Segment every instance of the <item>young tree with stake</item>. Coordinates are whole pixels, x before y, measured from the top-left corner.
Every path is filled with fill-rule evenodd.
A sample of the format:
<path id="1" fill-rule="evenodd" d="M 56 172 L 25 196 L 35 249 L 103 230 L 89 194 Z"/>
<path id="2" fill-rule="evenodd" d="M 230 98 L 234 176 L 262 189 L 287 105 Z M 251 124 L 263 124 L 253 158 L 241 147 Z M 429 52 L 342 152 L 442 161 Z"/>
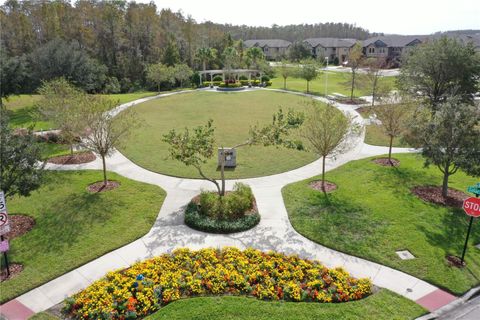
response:
<path id="1" fill-rule="evenodd" d="M 84 123 L 86 127 L 86 134 L 82 141 L 82 145 L 87 149 L 95 153 L 100 156 L 102 160 L 103 176 L 103 183 L 105 187 L 108 182 L 106 168 L 106 157 L 111 155 L 117 147 L 121 145 L 126 137 L 130 134 L 131 130 L 137 125 L 136 118 L 133 112 L 129 109 L 116 113 L 114 109 L 116 104 L 110 100 L 102 97 L 86 97 L 83 102 L 84 118 Z"/>
<path id="2" fill-rule="evenodd" d="M 404 130 L 406 117 L 410 109 L 410 105 L 407 101 L 402 101 L 402 98 L 396 94 L 382 101 L 382 105 L 375 107 L 375 112 L 377 119 L 381 122 L 381 126 L 384 132 L 389 138 L 389 154 L 388 159 L 390 164 L 392 165 L 391 157 L 392 151 L 393 139 L 401 135 Z"/>
<path id="3" fill-rule="evenodd" d="M 348 150 L 349 146 L 348 139 L 349 136 L 357 133 L 356 126 L 353 125 L 353 121 L 351 117 L 343 114 L 333 107 L 320 104 L 315 100 L 310 103 L 310 109 L 307 114 L 305 122 L 301 129 L 301 135 L 308 141 L 310 149 L 318 154 L 322 159 L 322 191 L 326 193 L 325 184 L 325 170 L 326 158 L 329 156 L 334 156 L 342 153 Z"/>
<path id="4" fill-rule="evenodd" d="M 306 94 L 307 93 L 308 95 L 309 91 L 309 82 L 317 78 L 318 76 L 317 64 L 312 60 L 306 60 L 302 62 L 302 66 L 300 67 L 299 74 L 302 79 L 306 80 L 307 84 Z"/>

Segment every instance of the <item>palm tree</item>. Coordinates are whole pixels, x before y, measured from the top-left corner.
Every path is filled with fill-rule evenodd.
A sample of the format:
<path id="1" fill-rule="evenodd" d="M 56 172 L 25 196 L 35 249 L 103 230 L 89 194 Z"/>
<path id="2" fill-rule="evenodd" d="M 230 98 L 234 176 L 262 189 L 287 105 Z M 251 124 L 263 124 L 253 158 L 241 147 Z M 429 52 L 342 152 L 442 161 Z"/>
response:
<path id="1" fill-rule="evenodd" d="M 256 68 L 258 68 L 258 61 L 263 60 L 265 57 L 263 52 L 260 48 L 256 47 L 253 47 L 249 49 L 248 48 L 247 55 L 251 60 L 252 61 L 252 65 Z"/>
<path id="2" fill-rule="evenodd" d="M 196 53 L 196 59 L 197 59 L 202 63 L 203 71 L 205 71 L 207 66 L 207 63 L 215 59 L 216 51 L 217 50 L 207 47 L 202 47 L 204 48 L 199 48 Z M 206 74 L 204 74 L 204 75 L 206 79 Z"/>

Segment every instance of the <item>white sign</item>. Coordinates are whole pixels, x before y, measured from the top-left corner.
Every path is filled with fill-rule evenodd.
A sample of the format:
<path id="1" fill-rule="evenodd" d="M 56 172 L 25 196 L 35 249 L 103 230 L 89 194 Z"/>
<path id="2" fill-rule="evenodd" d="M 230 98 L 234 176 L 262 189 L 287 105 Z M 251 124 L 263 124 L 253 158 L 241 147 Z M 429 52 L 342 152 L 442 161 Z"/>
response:
<path id="1" fill-rule="evenodd" d="M 3 191 L 0 191 L 0 235 L 3 235 L 9 232 L 10 232 L 10 228 L 5 198 L 4 193 Z"/>

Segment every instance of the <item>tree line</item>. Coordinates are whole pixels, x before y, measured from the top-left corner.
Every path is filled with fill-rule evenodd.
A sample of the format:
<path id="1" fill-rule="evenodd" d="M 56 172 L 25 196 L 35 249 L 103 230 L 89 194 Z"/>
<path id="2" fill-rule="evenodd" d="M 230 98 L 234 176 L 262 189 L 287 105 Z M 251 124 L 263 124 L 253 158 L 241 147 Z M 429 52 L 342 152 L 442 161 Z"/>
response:
<path id="1" fill-rule="evenodd" d="M 147 65 L 161 63 L 170 66 L 180 63 L 188 66 L 193 69 L 201 69 L 204 61 L 197 59 L 197 51 L 202 48 L 210 48 L 219 53 L 217 59 L 211 59 L 208 63 L 211 68 L 223 68 L 222 53 L 235 43 L 241 57 L 244 46 L 243 42 L 237 40 L 255 38 L 280 38 L 290 40 L 327 36 L 365 38 L 369 36 L 368 31 L 350 24 L 328 23 L 311 25 L 259 27 L 238 26 L 217 24 L 210 22 L 198 23 L 189 16 L 166 9 L 159 10 L 153 2 L 145 4 L 120 0 L 109 1 L 81 0 L 72 3 L 68 0 L 42 1 L 24 0 L 26 1 L 8 0 L 0 8 L 0 20 L 2 27 L 0 54 L 2 70 L 2 87 L 13 93 L 32 93 L 40 86 L 42 81 L 60 77 L 64 77 L 74 84 L 89 92 L 126 92 L 144 88 L 155 88 L 155 84 L 150 83 L 147 78 Z"/>

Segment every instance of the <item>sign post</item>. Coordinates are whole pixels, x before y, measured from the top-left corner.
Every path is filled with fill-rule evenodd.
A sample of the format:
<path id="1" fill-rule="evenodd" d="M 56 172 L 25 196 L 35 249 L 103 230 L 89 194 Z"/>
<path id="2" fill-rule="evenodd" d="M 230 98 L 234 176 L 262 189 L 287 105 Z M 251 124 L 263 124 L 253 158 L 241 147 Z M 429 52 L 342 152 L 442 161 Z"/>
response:
<path id="1" fill-rule="evenodd" d="M 463 266 L 466 251 L 471 230 L 473 223 L 473 219 L 480 216 L 480 183 L 477 183 L 476 186 L 472 186 L 468 187 L 467 191 L 475 194 L 476 197 L 471 197 L 464 200 L 463 204 L 463 208 L 466 214 L 470 216 L 469 225 L 465 242 L 461 258 L 461 263 Z"/>
<path id="2" fill-rule="evenodd" d="M 8 242 L 9 241 L 4 239 L 4 234 L 10 232 L 10 228 L 7 210 L 5 198 L 4 193 L 3 191 L 0 191 L 0 238 L 1 236 L 0 248 L 4 255 L 7 273 L 7 277 L 11 276 L 10 275 L 9 265 L 8 260 L 7 251 L 9 250 L 9 246 Z"/>

